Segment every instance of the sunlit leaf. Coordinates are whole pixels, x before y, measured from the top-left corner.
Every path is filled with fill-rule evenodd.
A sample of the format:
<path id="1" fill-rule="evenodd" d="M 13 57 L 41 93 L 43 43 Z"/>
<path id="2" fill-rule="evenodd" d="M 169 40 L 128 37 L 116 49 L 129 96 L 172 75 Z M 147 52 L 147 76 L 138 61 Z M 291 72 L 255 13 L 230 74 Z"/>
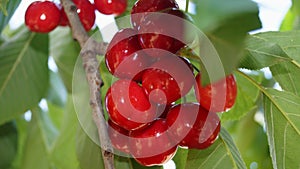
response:
<path id="1" fill-rule="evenodd" d="M 300 153 L 299 143 L 300 141 L 300 97 L 288 92 L 283 92 L 272 89 L 267 89 L 264 98 L 265 117 L 266 123 L 266 129 L 270 148 L 270 152 L 273 163 L 273 168 L 299 168 L 300 164 L 298 156 Z"/>

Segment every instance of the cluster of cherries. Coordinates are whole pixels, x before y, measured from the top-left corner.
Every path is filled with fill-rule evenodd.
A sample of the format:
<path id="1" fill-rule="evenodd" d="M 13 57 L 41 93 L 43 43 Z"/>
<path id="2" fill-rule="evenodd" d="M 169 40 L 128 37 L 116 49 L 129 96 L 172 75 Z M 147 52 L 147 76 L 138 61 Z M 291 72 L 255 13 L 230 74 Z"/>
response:
<path id="1" fill-rule="evenodd" d="M 195 70 L 189 60 L 179 55 L 178 51 L 189 43 L 183 38 L 185 21 L 190 22 L 189 17 L 179 9 L 175 0 L 138 0 L 134 5 L 131 12 L 131 21 L 133 28 L 124 28 L 115 34 L 107 49 L 105 57 L 106 65 L 111 74 L 119 79 L 113 83 L 106 94 L 105 103 L 106 109 L 109 115 L 108 126 L 108 130 L 111 141 L 115 149 L 130 155 L 139 163 L 146 166 L 161 165 L 171 159 L 175 154 L 178 146 L 193 149 L 205 149 L 214 143 L 217 138 L 220 131 L 220 120 L 216 112 L 225 112 L 234 105 L 237 93 L 237 88 L 234 76 L 230 75 L 220 81 L 204 86 L 201 83 L 201 74 Z M 190 92 L 194 86 L 195 92 L 195 102 L 186 102 L 184 97 Z M 198 73 L 195 77 L 194 72 Z"/>
<path id="2" fill-rule="evenodd" d="M 25 15 L 25 24 L 30 30 L 34 32 L 47 33 L 53 30 L 58 26 L 68 26 L 69 22 L 64 9 L 61 4 L 57 4 L 51 1 L 36 1 L 31 3 L 27 9 Z M 84 27 L 86 31 L 91 30 L 94 25 L 96 17 L 95 10 L 98 10 L 100 13 L 108 15 L 112 14 L 119 15 L 126 11 L 127 4 L 127 0 L 94 0 L 94 3 L 92 3 L 88 0 L 73 0 L 73 2 L 77 8 L 77 12 L 79 16 L 80 20 Z"/>

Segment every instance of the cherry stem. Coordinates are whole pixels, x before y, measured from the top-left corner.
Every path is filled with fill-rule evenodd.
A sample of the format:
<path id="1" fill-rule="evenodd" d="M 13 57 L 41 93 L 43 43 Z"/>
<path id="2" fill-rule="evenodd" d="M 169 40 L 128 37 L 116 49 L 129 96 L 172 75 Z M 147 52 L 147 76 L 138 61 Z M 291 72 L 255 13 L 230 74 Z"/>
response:
<path id="1" fill-rule="evenodd" d="M 90 90 L 90 105 L 92 109 L 93 115 L 93 120 L 97 127 L 98 131 L 99 138 L 101 146 L 102 156 L 104 163 L 105 169 L 114 169 L 114 160 L 113 149 L 108 135 L 107 128 L 107 122 L 106 124 L 101 98 L 101 92 L 100 87 L 103 83 L 100 74 L 99 67 L 99 63 L 96 57 L 97 54 L 103 55 L 105 53 L 107 45 L 106 43 L 99 43 L 89 37 L 82 24 L 78 16 L 77 11 L 76 13 L 77 8 L 74 3 L 70 0 L 61 0 L 62 5 L 65 10 L 67 16 L 69 20 L 72 32 L 73 38 L 78 41 L 81 47 L 80 55 L 83 61 L 83 65 L 86 75 Z"/>
<path id="2" fill-rule="evenodd" d="M 186 5 L 185 12 L 188 13 L 189 7 L 189 0 L 186 0 Z"/>

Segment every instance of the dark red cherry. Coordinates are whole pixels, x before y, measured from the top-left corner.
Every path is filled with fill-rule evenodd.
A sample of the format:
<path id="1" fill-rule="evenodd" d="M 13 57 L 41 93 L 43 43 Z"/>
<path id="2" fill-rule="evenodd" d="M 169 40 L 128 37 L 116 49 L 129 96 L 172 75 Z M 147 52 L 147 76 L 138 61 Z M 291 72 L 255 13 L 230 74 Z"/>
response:
<path id="1" fill-rule="evenodd" d="M 113 84 L 109 89 L 106 95 L 106 108 L 111 120 L 118 125 L 123 128 L 127 130 L 134 130 L 144 126 L 148 123 L 153 121 L 156 115 L 156 108 L 150 104 L 150 103 L 144 89 L 136 83 L 136 82 L 124 79 L 120 79 Z"/>
<path id="2" fill-rule="evenodd" d="M 129 131 L 121 127 L 114 123 L 109 119 L 108 122 L 108 133 L 111 143 L 115 149 L 119 150 L 120 151 L 125 153 L 129 153 L 130 152 L 129 149 Z"/>
<path id="3" fill-rule="evenodd" d="M 110 15 L 110 14 L 114 14 L 119 15 L 126 11 L 127 4 L 127 0 L 94 0 L 95 6 L 97 10 L 103 14 Z"/>
<path id="4" fill-rule="evenodd" d="M 161 104 L 168 104 L 168 105 L 184 96 L 189 92 L 192 87 L 194 83 L 194 76 L 193 72 L 190 68 L 189 63 L 178 57 L 174 55 L 168 57 L 164 57 L 155 63 L 148 69 L 144 72 L 142 80 L 142 85 L 145 89 L 149 95 L 150 100 L 156 103 Z"/>
<path id="5" fill-rule="evenodd" d="M 130 139 L 129 143 L 130 147 L 130 151 L 135 160 L 142 165 L 146 166 L 161 165 L 165 163 L 171 159 L 175 154 L 177 149 L 177 145 L 172 143 L 172 138 L 169 138 L 167 131 L 168 127 L 166 121 L 162 119 L 158 119 L 146 127 L 139 130 L 133 131 L 130 132 Z"/>
<path id="6" fill-rule="evenodd" d="M 58 26 L 60 19 L 60 12 L 56 4 L 50 1 L 35 1 L 29 5 L 25 13 L 25 23 L 26 25 L 29 29 L 30 30 L 34 32 L 47 33 L 53 30 Z"/>
<path id="7" fill-rule="evenodd" d="M 231 108 L 234 104 L 236 99 L 237 93 L 237 86 L 234 75 L 229 75 L 225 78 L 222 79 L 215 83 L 210 84 L 205 86 L 202 86 L 201 81 L 201 77 L 200 72 L 196 77 L 197 84 L 195 88 L 196 95 L 197 99 L 201 105 L 203 107 L 208 110 L 215 112 L 222 112 L 227 110 Z"/>
<path id="8" fill-rule="evenodd" d="M 83 25 L 86 31 L 87 31 L 91 30 L 95 23 L 96 16 L 95 13 L 95 8 L 93 4 L 91 4 L 89 0 L 73 0 L 74 3 L 77 7 L 77 12 L 81 22 Z M 60 25 L 62 26 L 66 26 L 69 25 L 69 22 L 65 12 L 63 8 L 62 9 L 61 14 L 62 16 L 60 21 Z"/>
<path id="9" fill-rule="evenodd" d="M 167 116 L 167 123 L 169 127 L 168 134 L 174 139 L 178 142 L 180 146 L 187 147 L 193 149 L 204 149 L 208 147 L 214 143 L 217 138 L 220 131 L 220 121 L 218 115 L 215 113 L 209 113 L 206 109 L 202 108 L 199 104 L 195 103 L 185 103 L 183 104 L 174 106 L 169 112 Z"/>
<path id="10" fill-rule="evenodd" d="M 143 21 L 145 16 L 150 12 L 157 12 L 170 8 L 179 8 L 178 5 L 175 0 L 138 0 L 134 5 L 131 12 L 131 22 L 134 28 L 137 29 L 142 21 Z"/>

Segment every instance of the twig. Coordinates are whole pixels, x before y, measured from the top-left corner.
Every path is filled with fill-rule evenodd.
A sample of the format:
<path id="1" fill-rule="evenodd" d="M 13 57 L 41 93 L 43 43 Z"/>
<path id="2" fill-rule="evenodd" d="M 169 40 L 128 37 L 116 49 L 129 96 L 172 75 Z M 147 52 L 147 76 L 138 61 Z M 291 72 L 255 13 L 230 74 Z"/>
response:
<path id="1" fill-rule="evenodd" d="M 77 8 L 71 0 L 61 0 L 63 6 L 70 23 L 71 28 L 72 30 L 73 38 L 78 41 L 82 49 L 80 54 L 82 58 L 83 62 L 83 66 L 85 70 L 90 89 L 90 105 L 92 109 L 93 113 L 93 119 L 98 129 L 99 138 L 101 146 L 103 161 L 104 161 L 105 169 L 114 169 L 114 156 L 112 150 L 113 150 L 108 136 L 106 122 L 104 118 L 101 100 L 100 91 L 100 87 L 103 82 L 102 81 L 100 75 L 99 68 L 98 70 L 99 64 L 95 54 L 104 54 L 106 49 L 107 43 L 98 43 L 90 38 L 82 25 L 78 16 L 76 12 Z"/>

